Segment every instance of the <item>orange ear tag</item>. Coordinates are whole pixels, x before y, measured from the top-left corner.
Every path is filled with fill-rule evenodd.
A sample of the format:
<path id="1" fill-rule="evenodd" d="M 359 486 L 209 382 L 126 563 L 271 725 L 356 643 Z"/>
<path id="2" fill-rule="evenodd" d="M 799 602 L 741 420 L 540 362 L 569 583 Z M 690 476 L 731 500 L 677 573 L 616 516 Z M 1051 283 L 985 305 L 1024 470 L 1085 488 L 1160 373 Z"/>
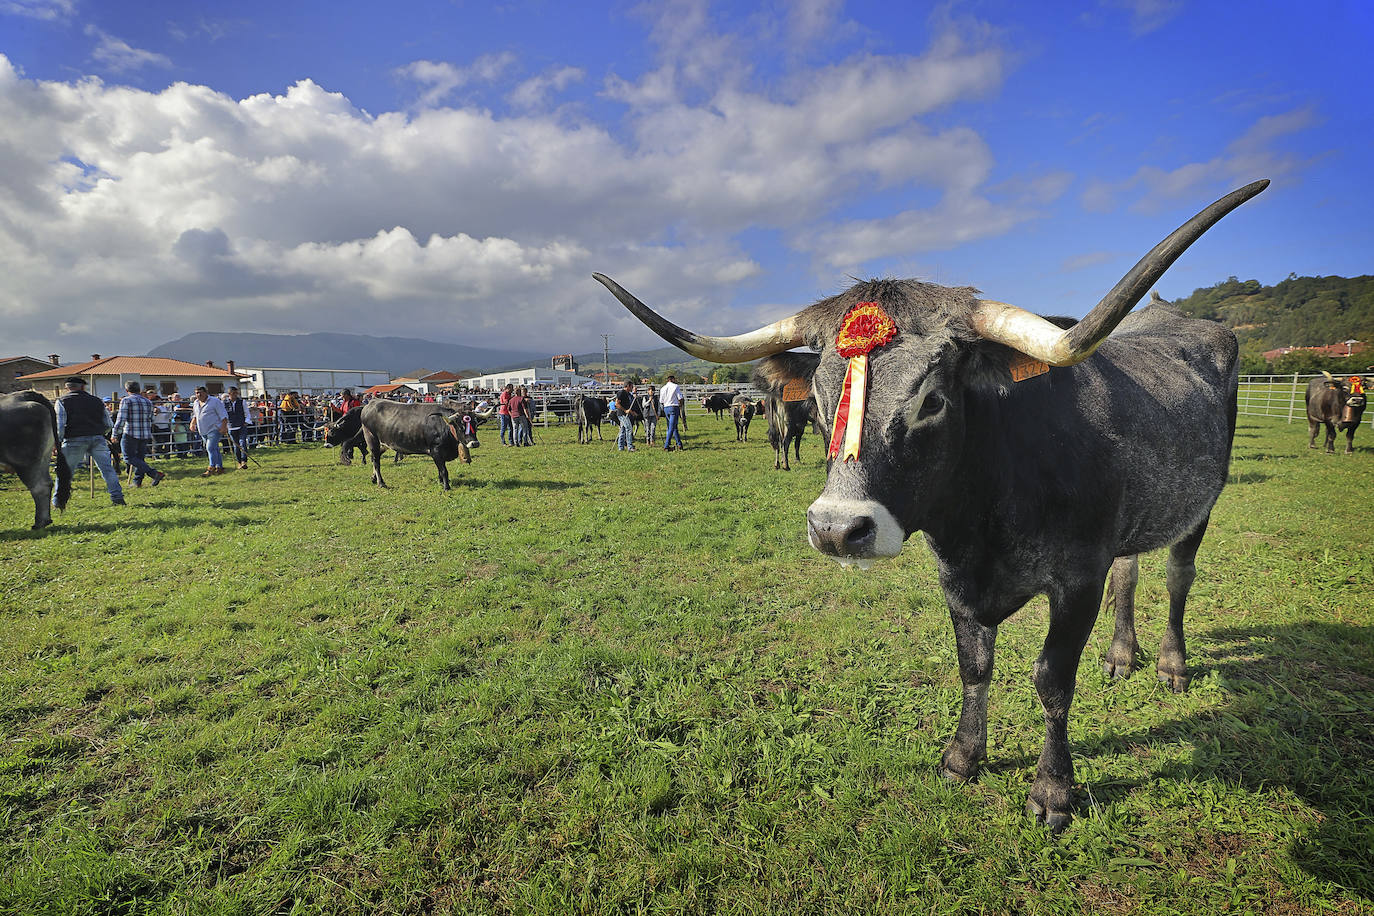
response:
<path id="1" fill-rule="evenodd" d="M 849 359 L 842 394 L 837 406 L 828 451 L 828 458 L 840 458 L 844 461 L 857 460 L 859 455 L 866 401 L 868 354 L 891 340 L 898 330 L 894 322 L 876 302 L 861 302 L 854 305 L 846 315 L 836 339 L 836 350 L 839 355 Z"/>

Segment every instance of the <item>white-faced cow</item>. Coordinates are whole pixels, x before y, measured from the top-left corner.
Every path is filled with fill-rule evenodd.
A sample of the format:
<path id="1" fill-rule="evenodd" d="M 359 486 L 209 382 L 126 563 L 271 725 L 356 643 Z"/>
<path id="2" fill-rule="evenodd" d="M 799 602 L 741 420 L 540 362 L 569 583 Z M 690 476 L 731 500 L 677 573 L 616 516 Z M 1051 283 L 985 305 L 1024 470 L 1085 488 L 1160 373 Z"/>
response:
<path id="1" fill-rule="evenodd" d="M 1324 377 L 1311 379 L 1305 394 L 1306 410 L 1310 433 L 1309 448 L 1316 448 L 1316 437 L 1320 428 L 1326 426 L 1325 451 L 1334 455 L 1337 431 L 1345 431 L 1347 440 L 1345 454 L 1353 454 L 1353 438 L 1366 410 L 1366 389 L 1374 385 L 1374 379 L 1354 374 L 1347 379 L 1336 378 L 1329 372 L 1323 371 Z"/>
<path id="2" fill-rule="evenodd" d="M 757 409 L 756 402 L 748 396 L 741 394 L 734 397 L 731 406 L 731 413 L 736 429 L 738 442 L 747 442 L 748 429 Z"/>
<path id="3" fill-rule="evenodd" d="M 41 529 L 51 524 L 51 504 L 63 510 L 71 494 L 72 472 L 61 450 L 56 449 L 57 489 L 53 499 L 53 483 L 49 471 L 49 460 L 59 440 L 55 408 L 45 396 L 32 390 L 10 394 L 0 394 L 0 471 L 14 472 L 30 492 L 35 504 L 34 530 Z"/>
<path id="4" fill-rule="evenodd" d="M 380 458 L 383 448 L 390 448 L 397 454 L 428 454 L 437 466 L 440 486 L 445 490 L 451 489 L 447 463 L 457 459 L 470 464 L 470 449 L 478 446 L 476 427 L 479 421 L 474 414 L 433 403 L 404 404 L 375 398 L 362 407 L 350 410 L 339 420 L 326 426 L 326 442 L 334 446 L 360 440 L 365 453 L 370 453 L 374 483 L 385 488 L 380 469 Z"/>
<path id="5" fill-rule="evenodd" d="M 964 705 L 940 769 L 948 778 L 971 779 L 985 756 L 987 703 L 997 626 L 1038 593 L 1049 596 L 1051 622 L 1032 677 L 1043 707 L 1047 735 L 1027 804 L 1028 812 L 1057 832 L 1071 821 L 1073 771 L 1066 728 L 1080 656 L 1097 614 L 1105 577 L 1118 557 L 1124 574 L 1138 553 L 1168 546 L 1169 619 L 1156 670 L 1175 691 L 1187 686 L 1182 616 L 1199 544 L 1227 475 L 1236 415 L 1238 345 L 1232 332 L 1214 322 L 1188 319 L 1159 300 L 1134 315 L 1127 314 L 1175 259 L 1221 217 L 1268 186 L 1261 180 L 1216 201 L 1155 247 L 1079 322 L 1053 322 L 1011 305 L 979 298 L 976 290 L 904 280 L 867 281 L 757 331 L 727 339 L 701 336 L 669 323 L 607 277 L 595 275 L 631 312 L 672 344 L 711 362 L 741 362 L 766 357 L 757 370 L 773 391 L 809 382 L 829 446 L 826 484 L 806 515 L 812 546 L 848 564 L 895 556 L 911 533 L 922 531 L 934 555 L 955 631 Z M 1117 655 L 1118 647 L 1134 647 L 1133 619 L 1118 612 L 1116 637 L 1106 663 L 1114 671 L 1128 672 L 1135 659 Z M 801 345 L 818 353 L 783 353 Z"/>

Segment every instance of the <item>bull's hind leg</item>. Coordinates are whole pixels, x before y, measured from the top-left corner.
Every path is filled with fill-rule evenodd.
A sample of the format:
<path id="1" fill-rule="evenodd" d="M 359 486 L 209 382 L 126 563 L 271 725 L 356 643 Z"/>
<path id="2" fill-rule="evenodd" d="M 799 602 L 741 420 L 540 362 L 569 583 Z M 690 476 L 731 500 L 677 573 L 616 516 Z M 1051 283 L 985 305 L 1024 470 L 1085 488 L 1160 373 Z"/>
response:
<path id="1" fill-rule="evenodd" d="M 1209 521 L 1209 515 L 1186 537 L 1171 547 L 1166 574 L 1166 584 L 1170 604 L 1168 625 L 1162 642 L 1157 668 L 1159 680 L 1176 692 L 1186 691 L 1190 681 L 1186 665 L 1186 653 L 1183 624 L 1186 601 L 1196 573 L 1194 560 Z"/>
<path id="2" fill-rule="evenodd" d="M 1115 620 L 1113 640 L 1104 661 L 1104 671 L 1109 677 L 1120 678 L 1129 676 L 1138 666 L 1139 649 L 1135 632 L 1134 597 L 1138 579 L 1138 557 L 1132 556 L 1116 558 L 1111 569 L 1105 607 L 1114 610 Z"/>
<path id="3" fill-rule="evenodd" d="M 20 472 L 19 477 L 30 492 L 35 504 L 35 520 L 32 528 L 37 531 L 52 524 L 51 507 L 53 492 L 53 485 L 46 460 L 39 460 L 26 467 Z"/>

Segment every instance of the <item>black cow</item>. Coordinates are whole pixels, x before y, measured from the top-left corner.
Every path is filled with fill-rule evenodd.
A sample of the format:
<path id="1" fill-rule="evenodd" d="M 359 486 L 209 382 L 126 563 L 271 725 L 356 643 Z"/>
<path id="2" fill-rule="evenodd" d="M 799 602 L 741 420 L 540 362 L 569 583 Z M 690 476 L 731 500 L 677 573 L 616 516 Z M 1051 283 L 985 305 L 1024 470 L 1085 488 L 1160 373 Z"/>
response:
<path id="1" fill-rule="evenodd" d="M 599 440 L 603 440 L 601 429 L 601 425 L 607 414 L 607 399 L 587 395 L 579 394 L 574 397 L 573 404 L 573 410 L 578 426 L 578 440 L 580 444 L 590 443 L 591 429 L 595 428 Z"/>
<path id="2" fill-rule="evenodd" d="M 710 338 L 678 328 L 601 274 L 594 275 L 636 316 L 671 343 L 705 360 L 737 363 L 768 356 L 756 369 L 775 394 L 790 384 L 810 384 L 823 425 L 834 419 L 854 366 L 838 349 L 857 359 L 864 341 L 880 343 L 866 357 L 867 401 L 862 417 L 847 411 L 848 431 L 829 463 L 825 488 L 806 514 L 812 546 L 849 565 L 897 555 L 908 536 L 922 530 L 933 553 L 955 630 L 964 702 L 956 733 L 942 756 L 941 770 L 949 779 L 971 779 L 986 755 L 987 703 L 997 626 L 1039 593 L 1050 598 L 1049 630 L 1031 676 L 1043 708 L 1047 735 L 1027 804 L 1028 812 L 1057 832 L 1071 822 L 1073 773 L 1066 726 L 1080 656 L 1092 628 L 1108 569 L 1129 566 L 1137 553 L 1168 546 L 1169 619 L 1156 670 L 1175 691 L 1188 686 L 1182 623 L 1197 551 L 1227 474 L 1237 410 L 1238 346 L 1233 333 L 1215 322 L 1188 319 L 1159 300 L 1135 315 L 1127 314 L 1172 262 L 1215 222 L 1268 185 L 1262 180 L 1225 196 L 1154 247 L 1082 321 L 1055 323 L 1005 303 L 981 300 L 973 288 L 948 288 L 912 280 L 876 280 L 862 283 L 765 328 L 733 338 Z M 1117 603 L 1117 631 L 1106 662 L 1114 674 L 1134 666 L 1134 621 Z M 805 344 L 817 353 L 782 353 Z"/>
<path id="3" fill-rule="evenodd" d="M 789 447 L 795 450 L 796 460 L 800 463 L 800 442 L 808 423 L 812 422 L 814 405 L 810 399 L 805 400 L 785 401 L 773 394 L 765 399 L 765 413 L 768 424 L 768 440 L 775 453 L 775 469 L 791 470 L 788 458 Z M 755 383 L 763 387 L 766 383 L 756 379 Z"/>
<path id="4" fill-rule="evenodd" d="M 747 441 L 748 428 L 757 408 L 754 400 L 744 395 L 738 395 L 732 400 L 731 411 L 737 434 L 737 442 Z"/>
<path id="5" fill-rule="evenodd" d="M 456 410 L 433 403 L 404 404 L 375 398 L 362 407 L 351 409 L 342 419 L 326 428 L 326 441 L 332 445 L 341 445 L 357 440 L 360 434 L 364 454 L 371 453 L 373 483 L 385 488 L 380 469 L 380 458 L 383 448 L 390 448 L 397 454 L 427 454 L 435 461 L 442 490 L 450 490 L 450 480 L 446 463 L 457 459 L 470 464 L 470 449 L 479 446 L 475 428 L 481 420 L 469 412 Z"/>
<path id="6" fill-rule="evenodd" d="M 60 449 L 56 449 L 57 490 L 54 501 L 52 479 L 49 474 L 49 457 L 53 454 L 58 442 L 56 412 L 51 402 L 44 395 L 31 391 L 0 395 L 0 470 L 14 472 L 31 493 L 35 506 L 34 530 L 41 529 L 52 523 L 51 506 L 54 502 L 60 510 L 65 508 L 71 493 L 72 472 Z"/>
<path id="7" fill-rule="evenodd" d="M 1347 440 L 1346 454 L 1353 454 L 1353 438 L 1366 409 L 1366 389 L 1374 384 L 1374 377 L 1352 376 L 1348 379 L 1339 379 L 1324 371 L 1324 377 L 1311 379 L 1305 393 L 1306 411 L 1310 429 L 1309 448 L 1316 448 L 1316 438 L 1319 428 L 1324 425 L 1326 430 L 1325 451 L 1334 455 L 1337 430 L 1345 431 Z"/>
<path id="8" fill-rule="evenodd" d="M 720 419 L 725 411 L 730 410 L 735 397 L 735 393 L 719 393 L 701 397 L 702 407 L 715 414 L 716 418 Z"/>

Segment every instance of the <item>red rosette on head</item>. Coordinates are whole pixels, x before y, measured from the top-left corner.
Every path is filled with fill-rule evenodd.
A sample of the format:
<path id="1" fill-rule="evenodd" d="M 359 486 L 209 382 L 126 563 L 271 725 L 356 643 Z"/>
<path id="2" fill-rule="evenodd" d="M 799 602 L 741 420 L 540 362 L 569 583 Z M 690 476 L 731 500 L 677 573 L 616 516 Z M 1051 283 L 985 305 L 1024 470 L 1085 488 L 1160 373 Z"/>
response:
<path id="1" fill-rule="evenodd" d="M 843 321 L 836 339 L 836 353 L 849 360 L 841 398 L 837 405 L 828 452 L 830 458 L 842 457 L 845 461 L 858 459 L 865 408 L 867 381 L 867 357 L 871 351 L 890 342 L 899 330 L 895 323 L 877 302 L 860 302 L 852 306 Z"/>

